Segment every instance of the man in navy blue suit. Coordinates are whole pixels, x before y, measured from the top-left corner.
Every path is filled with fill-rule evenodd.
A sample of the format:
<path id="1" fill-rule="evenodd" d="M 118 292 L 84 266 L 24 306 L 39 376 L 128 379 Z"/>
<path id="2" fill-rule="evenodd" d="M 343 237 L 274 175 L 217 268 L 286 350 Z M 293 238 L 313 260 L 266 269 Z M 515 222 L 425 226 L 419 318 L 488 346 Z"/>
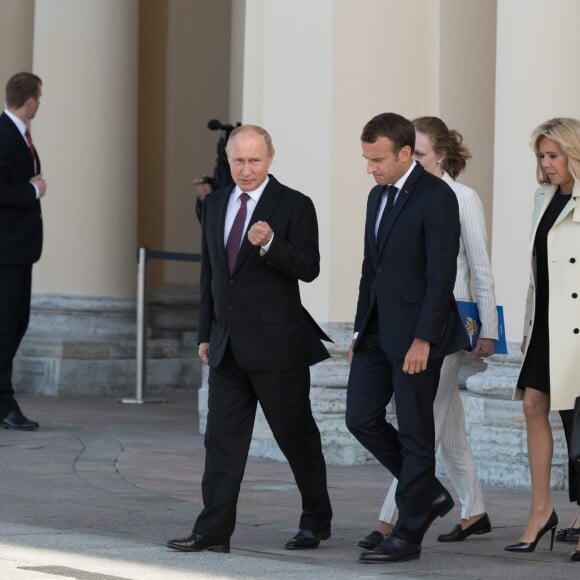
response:
<path id="1" fill-rule="evenodd" d="M 36 430 L 39 423 L 30 420 L 23 415 L 15 399 L 12 383 L 12 372 L 13 360 L 21 340 L 27 329 L 30 311 L 32 266 L 41 256 L 43 232 L 40 200 L 46 193 L 46 184 L 41 172 L 39 156 L 33 144 L 28 125 L 35 116 L 39 106 L 42 89 L 41 79 L 34 74 L 23 72 L 10 77 L 6 86 L 6 108 L 0 117 L 0 420 L 5 428 L 23 430 Z"/>
<path id="2" fill-rule="evenodd" d="M 361 553 L 361 562 L 388 562 L 419 558 L 423 536 L 434 519 L 449 512 L 454 504 L 451 496 L 435 477 L 433 402 L 444 355 L 469 347 L 453 296 L 460 231 L 457 199 L 446 183 L 429 173 L 413 160 L 415 130 L 411 122 L 397 114 L 385 113 L 375 117 L 364 127 L 361 140 L 368 173 L 372 174 L 377 184 L 368 196 L 362 270 L 354 329 L 355 335 L 349 354 L 351 365 L 347 395 L 346 423 L 352 433 L 399 481 L 396 494 L 399 517 L 392 533 L 374 551 Z M 398 430 L 385 420 L 386 406 L 394 395 Z"/>

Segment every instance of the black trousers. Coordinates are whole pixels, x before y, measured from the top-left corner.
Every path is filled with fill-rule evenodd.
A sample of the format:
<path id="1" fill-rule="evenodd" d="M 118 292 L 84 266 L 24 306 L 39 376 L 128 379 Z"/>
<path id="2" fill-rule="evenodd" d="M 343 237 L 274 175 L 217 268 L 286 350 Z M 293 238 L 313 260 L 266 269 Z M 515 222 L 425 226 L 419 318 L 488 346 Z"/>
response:
<path id="1" fill-rule="evenodd" d="M 580 507 L 580 461 L 575 461 L 569 460 L 569 497 L 571 502 L 576 502 Z M 568 450 L 570 450 L 571 441 L 574 416 L 574 410 L 565 410 L 559 412 L 562 420 Z"/>
<path id="2" fill-rule="evenodd" d="M 9 412 L 18 407 L 14 395 L 12 380 L 12 374 L 13 360 L 28 326 L 30 311 L 32 264 L 12 265 L 0 264 L 0 419 L 4 418 Z"/>
<path id="3" fill-rule="evenodd" d="M 368 332 L 362 337 L 352 362 L 347 393 L 346 423 L 349 430 L 367 450 L 398 479 L 395 500 L 400 513 L 393 532 L 398 538 L 420 545 L 427 529 L 432 500 L 442 492 L 443 487 L 435 477 L 435 444 L 433 404 L 438 384 L 442 360 L 430 360 L 426 371 L 413 375 L 402 373 L 402 359 L 388 359 L 380 346 L 378 332 Z M 386 421 L 386 407 L 394 394 L 398 429 Z"/>
<path id="4" fill-rule="evenodd" d="M 299 527 L 316 533 L 329 527 L 333 515 L 327 489 L 326 466 L 322 452 L 320 434 L 312 415 L 309 396 L 310 378 L 308 367 L 276 372 L 249 372 L 239 369 L 229 346 L 220 367 L 210 369 L 207 425 L 205 435 L 205 470 L 202 481 L 203 508 L 194 525 L 194 531 L 218 542 L 226 541 L 233 534 L 236 518 L 236 507 L 249 450 L 257 406 L 259 402 L 277 443 L 288 461 L 301 495 L 302 509 Z"/>

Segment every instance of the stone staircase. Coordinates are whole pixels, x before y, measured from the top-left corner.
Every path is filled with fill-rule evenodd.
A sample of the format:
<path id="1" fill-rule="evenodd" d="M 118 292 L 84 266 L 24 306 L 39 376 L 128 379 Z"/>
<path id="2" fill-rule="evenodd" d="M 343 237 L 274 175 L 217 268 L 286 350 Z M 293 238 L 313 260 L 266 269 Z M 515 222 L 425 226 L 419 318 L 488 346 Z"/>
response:
<path id="1" fill-rule="evenodd" d="M 18 392 L 48 395 L 90 395 L 124 397 L 134 397 L 136 380 L 136 321 L 135 300 L 49 295 L 34 295 L 29 329 L 18 352 L 14 373 L 15 386 Z M 197 286 L 169 286 L 159 291 L 150 293 L 148 302 L 147 363 L 147 377 L 145 397 L 149 394 L 162 395 L 185 390 L 197 391 L 201 378 L 201 365 L 197 356 L 196 336 L 199 295 Z"/>

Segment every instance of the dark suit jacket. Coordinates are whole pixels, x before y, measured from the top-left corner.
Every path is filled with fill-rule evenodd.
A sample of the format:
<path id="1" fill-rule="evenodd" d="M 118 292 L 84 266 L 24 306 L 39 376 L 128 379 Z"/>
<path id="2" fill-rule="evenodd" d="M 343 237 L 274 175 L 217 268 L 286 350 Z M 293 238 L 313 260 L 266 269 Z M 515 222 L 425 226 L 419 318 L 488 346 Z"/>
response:
<path id="1" fill-rule="evenodd" d="M 232 188 L 221 188 L 205 199 L 202 226 L 202 255 L 199 342 L 210 342 L 210 366 L 219 367 L 229 340 L 235 358 L 241 368 L 251 371 L 270 371 L 304 367 L 328 358 L 329 354 L 319 340 L 330 340 L 316 324 L 301 304 L 298 280 L 310 282 L 319 275 L 318 227 L 314 205 L 308 197 L 279 183 L 274 177 L 271 177 L 252 215 L 250 226 L 257 221 L 267 221 L 274 232 L 274 238 L 268 252 L 261 257 L 260 248 L 251 246 L 245 234 L 234 271 L 230 276 L 224 245 L 224 226 L 227 204 Z"/>
<path id="2" fill-rule="evenodd" d="M 431 342 L 430 358 L 441 358 L 446 355 L 469 347 L 467 336 L 459 317 L 453 294 L 459 245 L 460 223 L 456 196 L 445 182 L 430 174 L 417 164 L 399 193 L 396 203 L 386 223 L 387 233 L 380 248 L 376 244 L 374 230 L 377 212 L 382 194 L 382 186 L 375 186 L 369 194 L 365 230 L 364 255 L 355 323 L 355 331 L 359 331 L 358 339 L 362 338 L 372 310 L 377 307 L 381 347 L 389 358 L 403 358 L 415 337 Z"/>
<path id="3" fill-rule="evenodd" d="M 40 172 L 40 161 L 37 156 L 38 171 L 35 172 L 33 158 L 27 145 L 15 123 L 3 112 L 0 116 L 0 264 L 31 264 L 37 261 L 41 255 L 43 231 L 40 201 L 36 199 L 35 189 L 29 181 L 35 174 Z"/>

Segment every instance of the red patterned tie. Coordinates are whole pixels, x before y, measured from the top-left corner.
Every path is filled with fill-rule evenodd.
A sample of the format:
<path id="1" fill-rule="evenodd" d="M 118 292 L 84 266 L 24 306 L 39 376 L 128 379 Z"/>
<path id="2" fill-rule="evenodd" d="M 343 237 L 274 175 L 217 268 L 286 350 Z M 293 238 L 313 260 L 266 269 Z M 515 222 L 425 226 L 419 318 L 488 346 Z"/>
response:
<path id="1" fill-rule="evenodd" d="M 35 150 L 31 136 L 31 135 L 28 129 L 26 129 L 25 133 L 25 137 L 33 159 L 36 159 L 35 152 Z"/>
<path id="2" fill-rule="evenodd" d="M 229 234 L 226 245 L 226 252 L 230 274 L 233 273 L 240 247 L 247 214 L 247 201 L 249 197 L 248 193 L 242 192 L 239 197 L 240 201 L 240 207 L 236 215 Z"/>

